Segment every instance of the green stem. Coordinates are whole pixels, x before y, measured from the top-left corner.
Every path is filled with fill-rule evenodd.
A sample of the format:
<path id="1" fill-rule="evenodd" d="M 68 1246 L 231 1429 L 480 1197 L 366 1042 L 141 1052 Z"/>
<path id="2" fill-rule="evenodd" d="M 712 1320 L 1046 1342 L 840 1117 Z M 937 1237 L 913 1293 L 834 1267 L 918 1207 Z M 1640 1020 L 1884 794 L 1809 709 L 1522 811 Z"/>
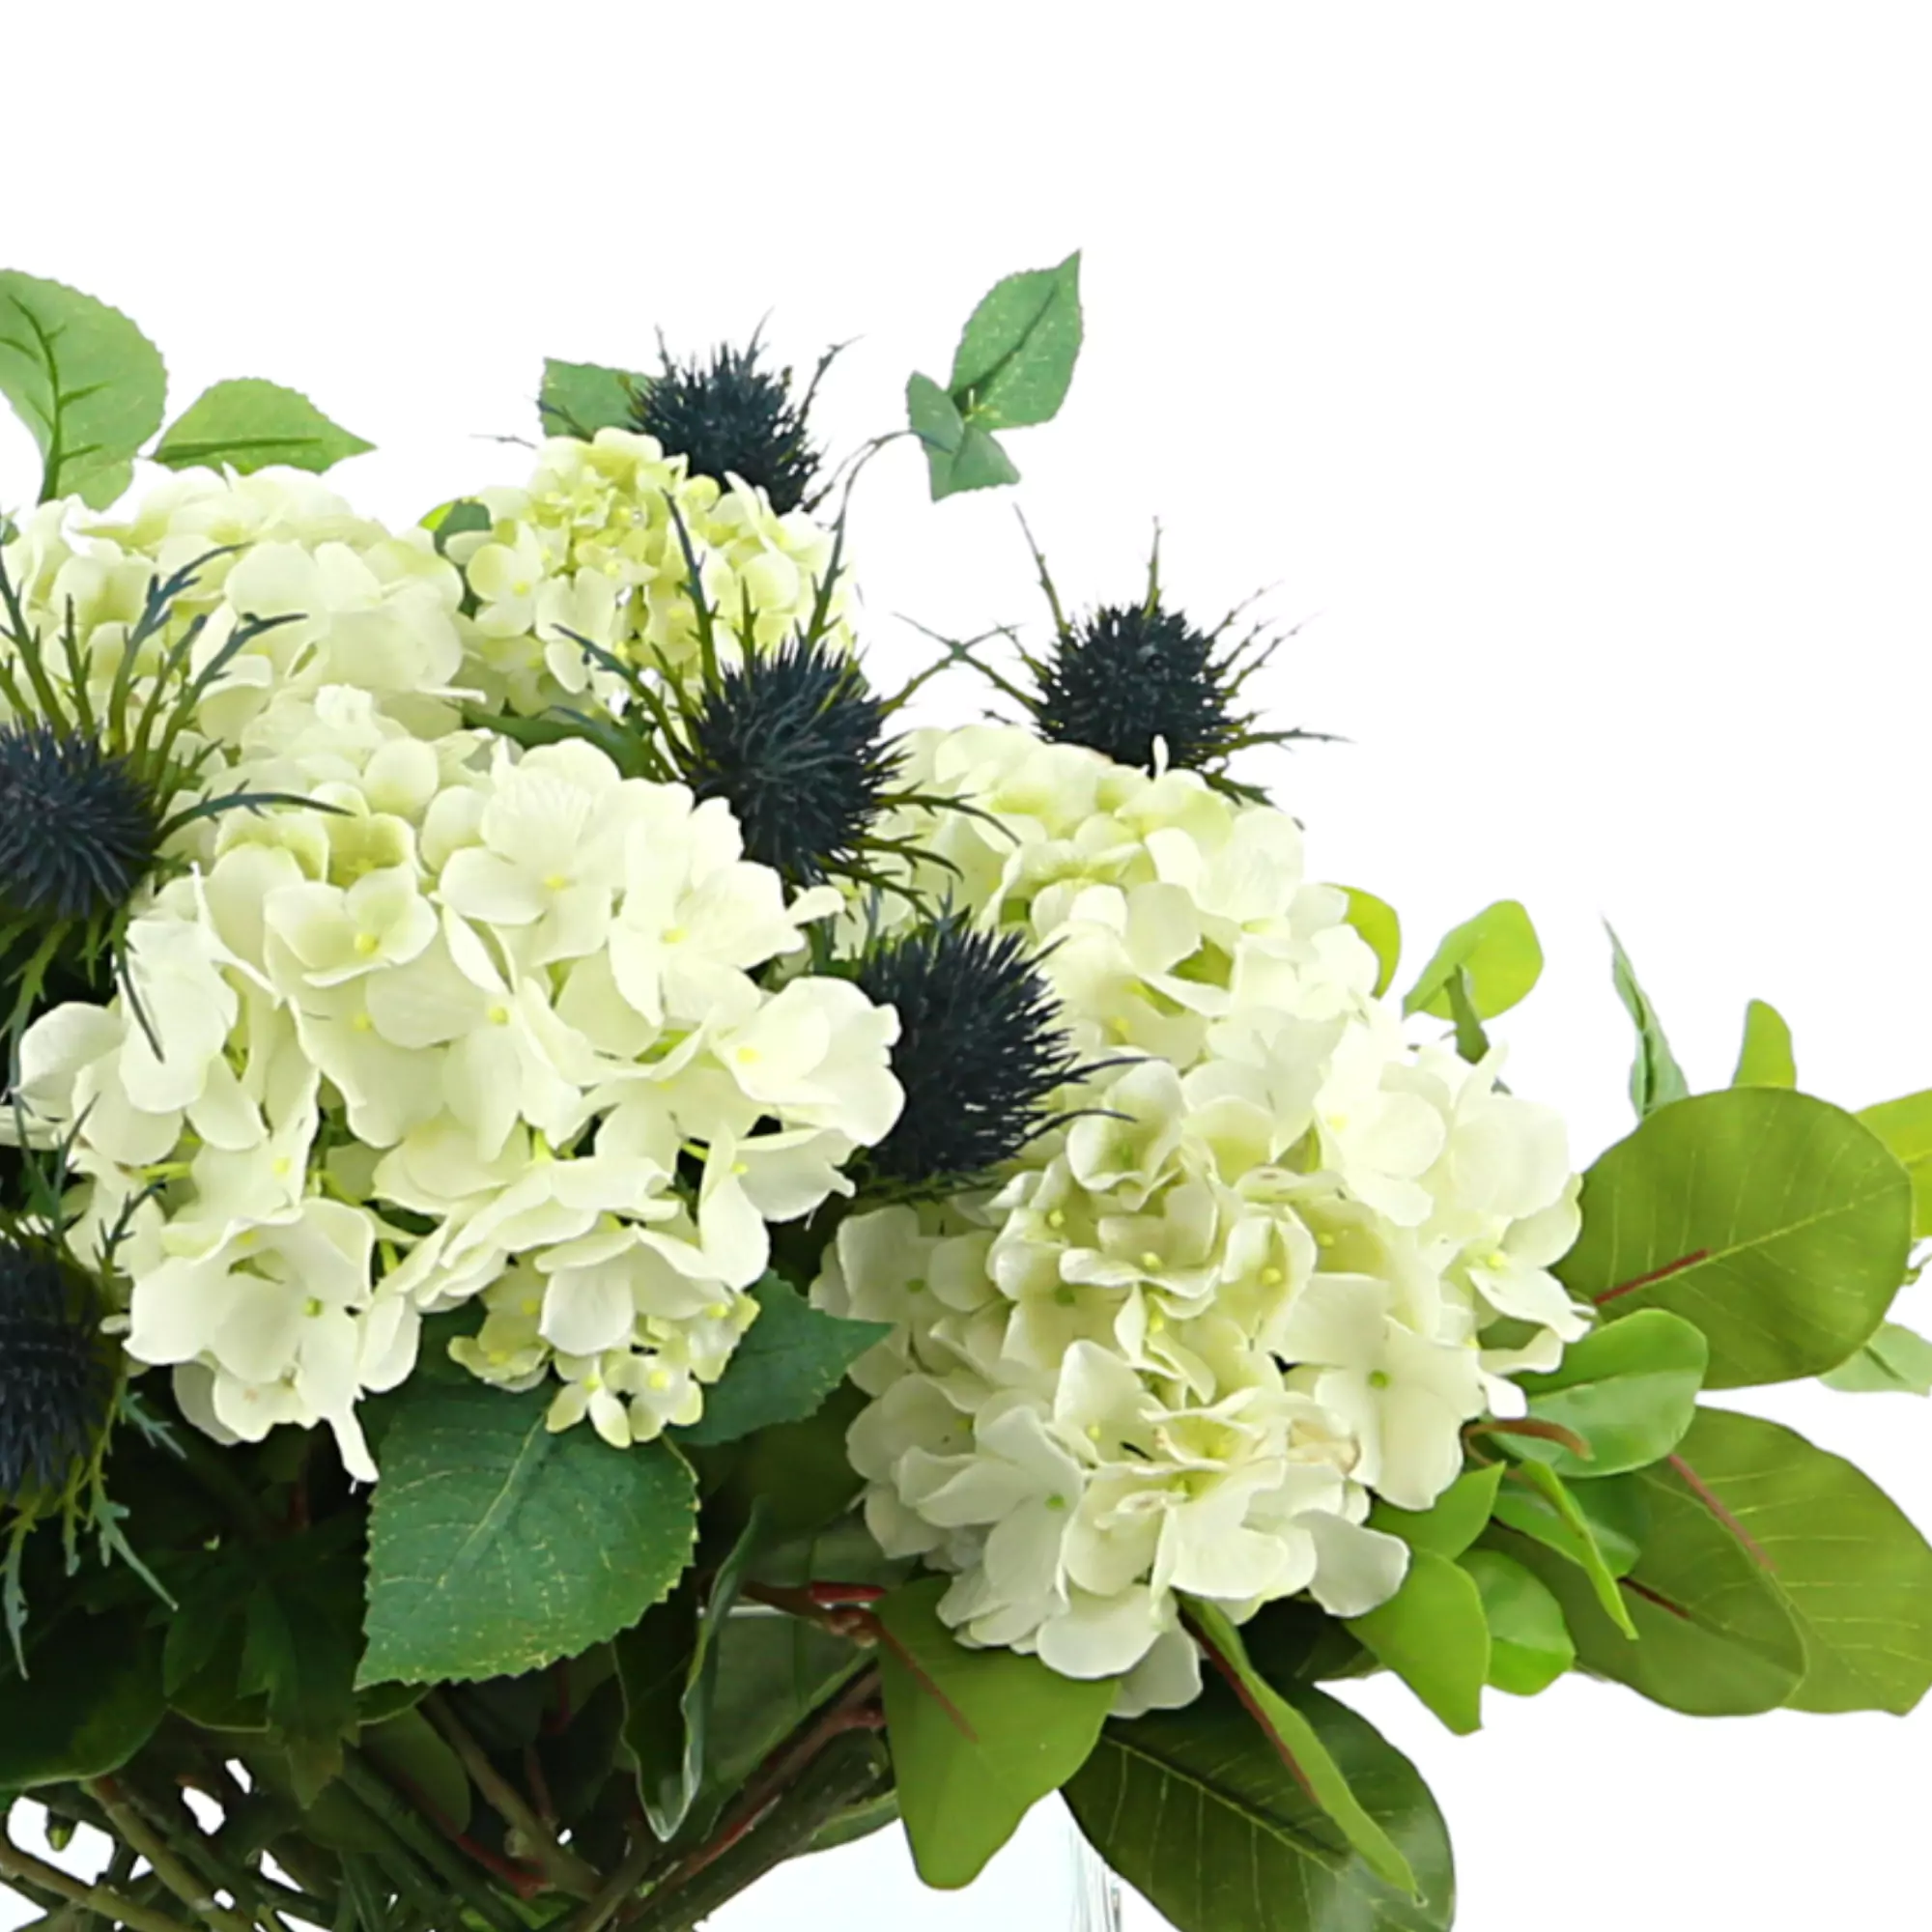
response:
<path id="1" fill-rule="evenodd" d="M 160 1833 L 155 1831 L 114 1778 L 103 1776 L 85 1781 L 82 1788 L 107 1814 L 119 1838 L 145 1858 L 157 1877 L 180 1901 L 214 1932 L 254 1932 L 250 1920 L 215 1900 L 211 1885 L 179 1857 Z"/>
<path id="2" fill-rule="evenodd" d="M 130 1928 L 130 1932 L 191 1932 L 184 1922 L 149 1907 L 105 1885 L 89 1885 L 21 1850 L 0 1828 L 0 1877 L 22 1889 L 50 1895 Z"/>

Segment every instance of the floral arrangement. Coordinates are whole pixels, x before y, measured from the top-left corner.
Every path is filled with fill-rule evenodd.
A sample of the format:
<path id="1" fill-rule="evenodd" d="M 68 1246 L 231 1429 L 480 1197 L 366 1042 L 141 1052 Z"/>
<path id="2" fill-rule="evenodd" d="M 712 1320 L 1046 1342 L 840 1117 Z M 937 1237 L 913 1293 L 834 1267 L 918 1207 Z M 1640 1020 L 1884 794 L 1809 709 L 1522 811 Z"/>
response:
<path id="1" fill-rule="evenodd" d="M 1097 1853 L 1184 1932 L 1451 1925 L 1455 1879 L 1444 1823 L 1411 1766 L 1321 1684 L 1386 1669 L 1455 1732 L 1578 1669 L 1691 1715 L 1912 1709 L 1932 1682 L 1932 1548 L 1864 1475 L 1785 1428 L 1699 1403 L 1700 1393 L 1823 1376 L 1847 1388 L 1932 1387 L 1932 1347 L 1887 1321 L 1932 1219 L 1932 1093 L 1852 1113 L 1798 1090 L 1788 1031 L 1753 1001 L 1733 1086 L 1692 1094 L 1614 936 L 1614 981 L 1635 1023 L 1634 1130 L 1578 1174 L 1559 1111 L 1510 1090 L 1488 1025 L 1531 991 L 1543 959 L 1523 907 L 1496 903 L 1447 934 L 1399 996 L 1396 913 L 1310 870 L 1301 824 L 1263 790 L 1264 753 L 1313 732 L 1266 727 L 1246 694 L 1280 639 L 1176 610 L 1159 582 L 1069 614 L 1039 552 L 1040 627 L 953 642 L 898 694 L 874 690 L 847 538 L 852 485 L 892 435 L 831 469 L 809 419 L 815 391 L 752 346 L 646 372 L 548 363 L 532 473 L 388 529 L 317 478 L 367 444 L 276 384 L 219 383 L 167 425 L 161 358 L 125 316 L 54 281 L 0 273 L 0 384 L 43 456 L 42 500 L 0 523 L 0 1003 L 9 1061 L 0 1203 L 0 1817 L 24 1800 L 111 1847 L 89 1879 L 0 1833 L 0 1878 L 55 1925 L 367 1932 L 679 1932 L 786 1860 L 900 1820 L 927 1883 L 968 1884 L 1035 1803 L 1060 1789 Z M 935 499 L 1018 479 L 1002 437 L 1057 412 L 1082 342 L 1077 259 L 1002 280 L 970 316 L 946 384 L 913 375 L 906 405 Z M 1005 720 L 915 729 L 900 709 L 943 672 Z"/>

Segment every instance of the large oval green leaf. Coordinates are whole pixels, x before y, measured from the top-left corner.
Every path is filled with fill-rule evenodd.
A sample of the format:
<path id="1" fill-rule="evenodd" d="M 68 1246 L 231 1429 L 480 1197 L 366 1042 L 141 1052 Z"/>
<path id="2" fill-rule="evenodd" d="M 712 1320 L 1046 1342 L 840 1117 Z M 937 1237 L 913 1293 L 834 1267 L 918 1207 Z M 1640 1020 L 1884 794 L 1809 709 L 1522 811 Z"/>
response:
<path id="1" fill-rule="evenodd" d="M 28 1675 L 22 1679 L 9 1650 L 0 1645 L 0 1790 L 20 1790 L 40 1784 L 103 1776 L 119 1769 L 153 1737 L 165 1713 L 158 1640 L 145 1627 L 145 1611 L 126 1607 L 91 1616 L 71 1613 L 48 1628 L 41 1641 L 28 1646 Z"/>
<path id="2" fill-rule="evenodd" d="M 1137 1889 L 1180 1932 L 1446 1932 L 1454 1918 L 1455 1887 L 1451 1849 L 1443 1819 L 1415 1769 L 1360 1717 L 1313 1688 L 1293 1686 L 1293 1704 L 1314 1728 L 1362 1805 L 1403 1854 L 1421 1890 L 1413 1899 L 1376 1875 L 1296 1780 L 1227 1687 L 1216 1680 L 1187 1708 L 1107 1725 L 1094 1753 L 1064 1793 L 1082 1831 L 1111 1867 Z"/>
<path id="3" fill-rule="evenodd" d="M 1643 1467 L 1671 1452 L 1690 1426 L 1710 1351 L 1702 1334 L 1690 1321 L 1651 1307 L 1610 1323 L 1568 1346 L 1556 1371 L 1520 1374 L 1531 1417 L 1575 1432 L 1593 1453 L 1585 1460 L 1556 1440 L 1525 1435 L 1510 1437 L 1513 1455 L 1545 1463 L 1569 1480 L 1607 1477 Z"/>
<path id="4" fill-rule="evenodd" d="M 1806 1668 L 1789 1707 L 1819 1712 L 1880 1710 L 1902 1715 L 1914 1709 L 1932 1686 L 1932 1546 L 1890 1498 L 1856 1466 L 1777 1423 L 1704 1408 L 1680 1450 L 1680 1478 L 1707 1494 L 1767 1569 L 1798 1622 L 1805 1645 Z"/>
<path id="5" fill-rule="evenodd" d="M 1408 1685 L 1422 1702 L 1454 1733 L 1466 1734 L 1481 1728 L 1481 1692 L 1491 1670 L 1490 1631 L 1477 1582 L 1450 1557 L 1426 1548 L 1415 1548 L 1398 1593 L 1374 1609 L 1348 1621 L 1348 1629 Z"/>
<path id="6" fill-rule="evenodd" d="M 1706 1387 L 1728 1388 L 1815 1376 L 1843 1362 L 1877 1330 L 1903 1278 L 1912 1236 L 1912 1189 L 1904 1169 L 1868 1126 L 1836 1106 L 1792 1090 L 1746 1087 L 1690 1096 L 1660 1108 L 1594 1163 L 1583 1180 L 1581 1236 L 1553 1270 L 1572 1292 L 1596 1302 L 1607 1321 L 1661 1307 L 1692 1321 L 1711 1344 Z"/>

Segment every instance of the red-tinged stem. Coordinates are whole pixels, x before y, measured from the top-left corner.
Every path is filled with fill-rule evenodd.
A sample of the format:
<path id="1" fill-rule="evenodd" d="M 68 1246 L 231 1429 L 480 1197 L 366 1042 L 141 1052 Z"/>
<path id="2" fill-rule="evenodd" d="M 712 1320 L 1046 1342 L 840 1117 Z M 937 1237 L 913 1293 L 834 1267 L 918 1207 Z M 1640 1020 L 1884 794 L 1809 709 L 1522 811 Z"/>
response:
<path id="1" fill-rule="evenodd" d="M 1567 1427 L 1539 1418 L 1489 1418 L 1469 1425 L 1467 1433 L 1512 1435 L 1554 1441 L 1581 1459 L 1593 1461 L 1593 1452 L 1584 1438 Z"/>
<path id="2" fill-rule="evenodd" d="M 1182 1617 L 1188 1631 L 1214 1667 L 1230 1686 L 1244 1709 L 1268 1740 L 1305 1796 L 1319 1809 L 1324 1809 L 1310 1781 L 1270 1718 L 1254 1695 L 1238 1670 L 1189 1613 L 1183 1610 Z"/>
<path id="3" fill-rule="evenodd" d="M 436 1805 L 424 1789 L 412 1779 L 385 1765 L 384 1776 L 404 1792 L 451 1845 L 511 1888 L 520 1897 L 527 1901 L 548 1888 L 546 1875 L 512 1861 L 474 1841 L 457 1828 L 452 1817 Z"/>
<path id="4" fill-rule="evenodd" d="M 1694 1621 L 1688 1610 L 1656 1591 L 1629 1577 L 1618 1579 L 1621 1585 L 1662 1608 L 1687 1622 Z"/>
<path id="5" fill-rule="evenodd" d="M 1710 1251 L 1705 1248 L 1700 1248 L 1650 1272 L 1615 1287 L 1594 1297 L 1595 1305 L 1602 1306 L 1619 1297 L 1680 1272 L 1708 1259 Z"/>
<path id="6" fill-rule="evenodd" d="M 827 1605 L 842 1604 L 871 1604 L 877 1602 L 889 1593 L 883 1585 L 826 1581 L 812 1581 L 804 1586 L 807 1593 L 815 1603 Z"/>
<path id="7" fill-rule="evenodd" d="M 1735 1535 L 1754 1561 L 1769 1574 L 1776 1575 L 1776 1567 L 1763 1549 L 1743 1526 L 1739 1520 L 1681 1456 L 1673 1453 L 1667 1458 L 1673 1468 L 1719 1521 Z"/>

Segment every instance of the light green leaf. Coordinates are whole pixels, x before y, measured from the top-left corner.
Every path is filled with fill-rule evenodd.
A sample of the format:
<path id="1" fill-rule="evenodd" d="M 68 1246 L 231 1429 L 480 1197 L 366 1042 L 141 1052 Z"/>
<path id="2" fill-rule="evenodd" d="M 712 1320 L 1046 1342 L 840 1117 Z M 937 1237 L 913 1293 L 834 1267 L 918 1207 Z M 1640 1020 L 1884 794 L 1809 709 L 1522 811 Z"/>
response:
<path id="1" fill-rule="evenodd" d="M 1848 1393 L 1907 1392 L 1922 1396 L 1932 1395 L 1932 1342 L 1901 1324 L 1886 1321 L 1865 1346 L 1834 1369 L 1819 1378 L 1829 1387 Z"/>
<path id="2" fill-rule="evenodd" d="M 1638 1043 L 1630 1082 L 1631 1100 L 1640 1118 L 1663 1106 L 1686 1097 L 1690 1092 L 1688 1081 L 1672 1053 L 1662 1028 L 1615 932 L 1605 923 L 1612 945 L 1613 985 L 1637 1030 Z"/>
<path id="3" fill-rule="evenodd" d="M 1017 481 L 1020 473 L 998 443 L 981 426 L 967 424 L 947 393 L 925 376 L 915 374 L 907 384 L 908 423 L 927 452 L 932 500 L 976 488 L 994 487 Z"/>
<path id="4" fill-rule="evenodd" d="M 1415 1898 L 1378 1877 L 1292 1774 L 1225 1684 L 1213 1680 L 1190 1706 L 1107 1725 L 1090 1761 L 1066 1786 L 1065 1798 L 1083 1833 L 1110 1867 L 1142 1893 L 1178 1932 L 1447 1932 L 1454 1917 L 1455 1886 L 1450 1842 L 1441 1816 L 1415 1769 L 1358 1715 L 1318 1690 L 1296 1688 L 1295 1708 L 1365 1811 L 1407 1863 L 1421 1891 Z"/>
<path id="5" fill-rule="evenodd" d="M 1538 1694 L 1573 1665 L 1577 1655 L 1558 1601 L 1546 1585 L 1520 1563 L 1492 1548 L 1470 1549 L 1460 1562 L 1478 1588 L 1491 1637 L 1490 1684 L 1512 1694 L 1526 1696 Z"/>
<path id="6" fill-rule="evenodd" d="M 768 1274 L 751 1291 L 761 1311 L 739 1344 L 722 1379 L 706 1393 L 704 1412 L 698 1422 L 675 1433 L 679 1440 L 709 1446 L 731 1441 L 770 1425 L 802 1420 L 815 1412 L 860 1356 L 892 1332 L 890 1324 L 836 1317 L 814 1308 L 778 1274 Z"/>
<path id="7" fill-rule="evenodd" d="M 21 1678 L 10 1647 L 0 1644 L 0 1792 L 106 1775 L 118 1770 L 148 1743 L 165 1717 L 158 1643 L 145 1626 L 146 1610 L 119 1609 L 93 1615 L 71 1612 L 38 1633 L 28 1625 L 28 1677 Z"/>
<path id="8" fill-rule="evenodd" d="M 1189 1599 L 1185 1611 L 1201 1638 L 1235 1674 L 1251 1716 L 1307 1793 L 1378 1877 L 1412 1897 L 1420 1896 L 1417 1878 L 1398 1846 L 1361 1802 L 1307 1714 L 1254 1669 L 1239 1633 L 1223 1611 L 1209 1604 Z"/>
<path id="9" fill-rule="evenodd" d="M 1465 1471 L 1424 1512 L 1402 1510 L 1377 1499 L 1368 1518 L 1368 1527 L 1400 1537 L 1414 1549 L 1431 1551 L 1442 1557 L 1455 1558 L 1472 1544 L 1492 1515 L 1505 1465 L 1499 1463 Z"/>
<path id="10" fill-rule="evenodd" d="M 321 473 L 344 459 L 372 449 L 374 445 L 332 422 L 298 391 L 259 379 L 235 379 L 209 387 L 166 431 L 152 453 L 155 462 L 176 469 L 227 466 L 244 474 L 277 464 Z"/>
<path id="11" fill-rule="evenodd" d="M 165 400 L 165 372 L 160 354 L 135 325 L 117 310 L 59 282 L 0 270 L 0 389 L 33 436 L 43 457 L 42 501 L 77 494 L 91 508 L 106 508 L 126 490 L 132 476 L 132 458 L 160 425 Z"/>
<path id="12" fill-rule="evenodd" d="M 1860 1109 L 1857 1118 L 1872 1130 L 1907 1170 L 1913 1189 L 1913 1234 L 1916 1238 L 1932 1237 L 1932 1090 Z"/>
<path id="13" fill-rule="evenodd" d="M 1573 1293 L 1597 1304 L 1608 1321 L 1660 1306 L 1692 1321 L 1711 1345 L 1705 1385 L 1716 1390 L 1815 1376 L 1837 1366 L 1876 1332 L 1903 1277 L 1911 1239 L 1912 1189 L 1904 1170 L 1867 1125 L 1825 1101 L 1787 1089 L 1731 1088 L 1686 1098 L 1644 1119 L 1632 1134 L 1606 1151 L 1584 1176 L 1581 1236 L 1552 1270 Z"/>
<path id="14" fill-rule="evenodd" d="M 1571 1488 L 1549 1466 L 1536 1461 L 1514 1464 L 1498 1496 L 1497 1519 L 1515 1528 L 1519 1515 L 1524 1518 L 1521 1533 L 1579 1570 L 1605 1616 L 1628 1636 L 1634 1636 L 1636 1629 L 1617 1584 L 1620 1575 L 1628 1573 L 1614 1568 L 1605 1550 L 1597 1523 Z M 1560 1534 L 1548 1529 L 1539 1516 L 1525 1511 L 1517 1494 L 1517 1486 L 1523 1486 L 1548 1507 L 1560 1526 Z M 1583 1485 L 1582 1494 L 1588 1495 L 1608 1485 Z"/>
<path id="15" fill-rule="evenodd" d="M 1083 325 L 1078 287 L 1078 250 L 1053 269 L 1020 272 L 1004 278 L 981 299 L 966 327 L 954 357 L 949 388 L 951 399 L 966 421 L 989 430 L 1043 423 L 1057 412 L 1066 395 L 1081 344 Z"/>
<path id="16" fill-rule="evenodd" d="M 1491 1672 L 1490 1632 L 1481 1595 L 1473 1578 L 1450 1557 L 1416 1548 L 1397 1595 L 1366 1614 L 1347 1620 L 1349 1630 L 1412 1689 L 1423 1703 L 1452 1731 L 1464 1735 L 1481 1728 L 1481 1690 Z"/>
<path id="17" fill-rule="evenodd" d="M 591 440 L 600 428 L 631 428 L 639 396 L 651 380 L 639 373 L 616 368 L 546 358 L 539 399 L 539 415 L 544 434 Z"/>
<path id="18" fill-rule="evenodd" d="M 1091 1753 L 1115 1696 L 1114 1681 L 1065 1678 L 1036 1658 L 1002 1649 L 968 1650 L 936 1614 L 949 1580 L 933 1577 L 903 1585 L 875 1605 L 889 1640 L 879 1652 L 889 1740 L 895 1773 L 900 1810 L 920 1878 L 939 1889 L 967 1886 L 1011 1834 L 1032 1805 L 1066 1782 Z"/>
<path id="19" fill-rule="evenodd" d="M 1360 889 L 1346 886 L 1338 889 L 1347 894 L 1349 904 L 1345 922 L 1354 927 L 1376 953 L 1379 968 L 1374 991 L 1376 997 L 1381 997 L 1392 981 L 1400 958 L 1401 935 L 1399 915 L 1393 907 L 1376 895 Z"/>
<path id="20" fill-rule="evenodd" d="M 370 1518 L 368 1643 L 356 1682 L 472 1680 L 532 1671 L 616 1635 L 668 1594 L 688 1562 L 695 1536 L 696 1485 L 688 1463 L 664 1441 L 619 1450 L 605 1443 L 585 1425 L 552 1435 L 544 1425 L 551 1392 L 540 1387 L 518 1395 L 477 1383 L 412 1386 L 384 1437 Z"/>
<path id="21" fill-rule="evenodd" d="M 1618 1584 L 1636 1640 L 1617 1628 L 1576 1569 L 1541 1545 L 1504 1530 L 1492 1532 L 1492 1544 L 1529 1568 L 1558 1597 L 1582 1668 L 1628 1685 L 1655 1702 L 1694 1716 L 1750 1715 L 1787 1703 L 1805 1671 L 1805 1650 L 1799 1629 L 1772 1578 L 1666 1463 L 1629 1477 L 1643 1489 L 1651 1522 L 1638 1562 Z"/>
<path id="22" fill-rule="evenodd" d="M 1732 1079 L 1732 1086 L 1761 1085 L 1790 1088 L 1796 1085 L 1796 1072 L 1790 1029 L 1780 1014 L 1767 1003 L 1753 999 L 1747 1005 L 1744 1036 L 1737 1066 Z"/>
<path id="23" fill-rule="evenodd" d="M 1670 1453 L 1690 1426 L 1710 1351 L 1702 1332 L 1685 1319 L 1652 1307 L 1610 1322 L 1567 1347 L 1558 1369 L 1546 1373 L 1520 1373 L 1515 1378 L 1528 1397 L 1529 1415 L 1573 1431 L 1592 1448 L 1590 1460 L 1579 1459 L 1559 1442 L 1528 1436 L 1510 1437 L 1512 1454 L 1546 1463 L 1569 1481 L 1607 1477 L 1644 1466 Z"/>
<path id="24" fill-rule="evenodd" d="M 1634 1475 L 1589 1481 L 1565 1493 L 1568 1515 L 1548 1493 L 1538 1489 L 1527 1464 L 1515 1465 L 1496 1499 L 1494 1520 L 1539 1542 L 1587 1571 L 1599 1566 L 1610 1584 L 1634 1565 L 1649 1525 L 1648 1507 Z M 1583 1532 L 1574 1526 L 1576 1517 L 1583 1519 Z"/>
<path id="25" fill-rule="evenodd" d="M 1459 966 L 1467 971 L 1469 999 L 1479 1019 L 1494 1017 L 1518 1004 L 1535 985 L 1544 964 L 1540 943 L 1524 907 L 1515 899 L 1495 902 L 1447 933 L 1402 1002 L 1405 1015 L 1420 1011 L 1445 1019 L 1454 1018 L 1449 987 Z"/>
<path id="26" fill-rule="evenodd" d="M 1806 1670 L 1788 1707 L 1812 1712 L 1884 1711 L 1904 1716 L 1932 1689 L 1932 1547 L 1892 1500 L 1856 1466 L 1777 1423 L 1704 1408 L 1682 1447 L 1672 1480 L 1686 1486 L 1770 1577 L 1803 1634 Z"/>

